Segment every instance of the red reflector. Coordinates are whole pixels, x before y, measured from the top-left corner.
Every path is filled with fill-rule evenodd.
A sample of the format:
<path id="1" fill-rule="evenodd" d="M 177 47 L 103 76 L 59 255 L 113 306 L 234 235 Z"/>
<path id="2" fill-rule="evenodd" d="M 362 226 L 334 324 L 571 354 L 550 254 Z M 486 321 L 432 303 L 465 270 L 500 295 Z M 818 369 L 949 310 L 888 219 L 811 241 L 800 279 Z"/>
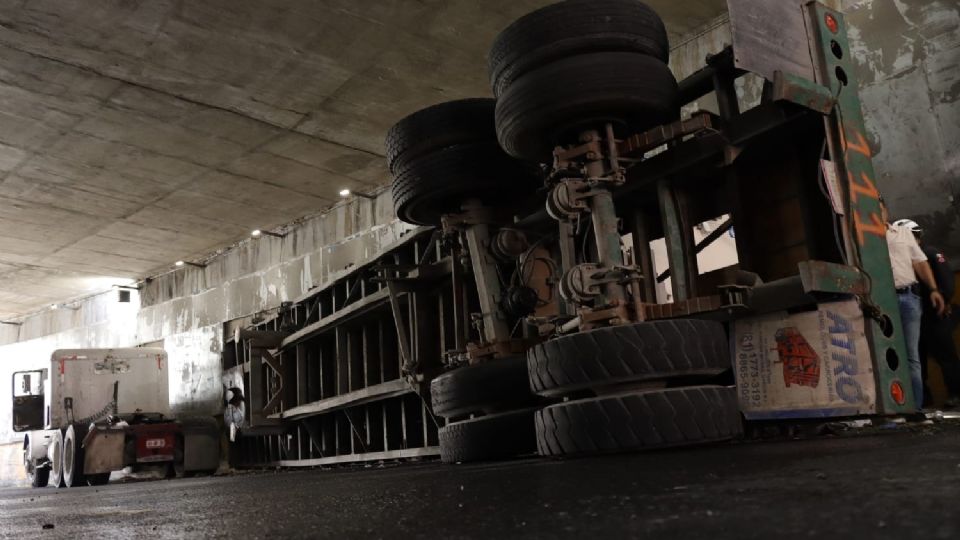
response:
<path id="1" fill-rule="evenodd" d="M 832 33 L 837 34 L 839 27 L 837 19 L 831 14 L 825 14 L 825 23 L 827 27 Z"/>
<path id="2" fill-rule="evenodd" d="M 891 385 L 890 389 L 890 393 L 895 402 L 900 405 L 903 405 L 906 401 L 903 387 L 899 381 L 894 381 Z"/>
<path id="3" fill-rule="evenodd" d="M 162 439 L 149 439 L 145 441 L 145 448 L 163 448 L 165 445 L 165 440 L 161 438 Z"/>

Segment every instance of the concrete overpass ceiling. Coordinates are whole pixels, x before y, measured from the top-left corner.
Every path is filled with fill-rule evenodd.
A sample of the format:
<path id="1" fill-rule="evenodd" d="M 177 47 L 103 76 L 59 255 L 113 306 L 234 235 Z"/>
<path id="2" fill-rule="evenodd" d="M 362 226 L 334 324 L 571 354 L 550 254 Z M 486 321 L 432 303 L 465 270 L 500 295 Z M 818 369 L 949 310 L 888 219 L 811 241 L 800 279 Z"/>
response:
<path id="1" fill-rule="evenodd" d="M 400 117 L 437 101 L 488 94 L 485 54 L 495 34 L 516 17 L 550 2 L 546 0 L 438 1 L 387 0 L 291 2 L 248 0 L 163 1 L 106 1 L 19 0 L 0 3 L 0 321 L 35 311 L 47 305 L 100 290 L 120 280 L 142 277 L 168 268 L 174 260 L 198 257 L 245 237 L 251 229 L 277 226 L 334 204 L 339 188 L 372 189 L 389 181 L 382 156 L 383 132 Z M 653 0 L 648 2 L 664 16 L 673 40 L 725 11 L 724 0 Z"/>

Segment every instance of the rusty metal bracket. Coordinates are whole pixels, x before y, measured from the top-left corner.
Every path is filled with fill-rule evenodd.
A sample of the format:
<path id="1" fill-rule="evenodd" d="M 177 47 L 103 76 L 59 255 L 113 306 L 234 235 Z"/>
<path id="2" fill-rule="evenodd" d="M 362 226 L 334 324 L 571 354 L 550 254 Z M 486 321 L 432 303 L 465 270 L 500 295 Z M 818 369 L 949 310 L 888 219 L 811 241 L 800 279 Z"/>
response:
<path id="1" fill-rule="evenodd" d="M 570 179 L 559 183 L 551 189 L 546 201 L 546 212 L 557 221 L 576 219 L 581 213 L 585 213 L 590 211 L 587 201 L 590 195 L 590 190 L 582 180 Z"/>
<path id="2" fill-rule="evenodd" d="M 535 342 L 523 339 L 509 339 L 502 341 L 482 344 L 470 343 L 467 346 L 467 356 L 469 364 L 474 365 L 489 360 L 517 355 L 523 355 Z"/>
<path id="3" fill-rule="evenodd" d="M 732 284 L 719 286 L 720 298 L 719 308 L 729 310 L 748 310 L 750 295 L 752 287 Z"/>
<path id="4" fill-rule="evenodd" d="M 558 287 L 560 296 L 569 302 L 582 305 L 590 303 L 602 294 L 601 285 L 609 281 L 602 279 L 604 272 L 597 264 L 584 263 L 574 266 L 564 273 L 559 282 Z"/>
<path id="5" fill-rule="evenodd" d="M 615 326 L 625 324 L 632 322 L 631 315 L 626 305 L 617 305 L 601 309 L 587 308 L 583 308 L 578 311 L 579 327 L 580 331 L 586 331 L 605 326 Z"/>
<path id="6" fill-rule="evenodd" d="M 557 221 L 577 219 L 581 214 L 591 212 L 589 200 L 594 197 L 609 193 L 609 188 L 623 184 L 626 179 L 622 171 L 609 177 L 569 178 L 559 182 L 553 187 L 547 197 L 546 206 L 547 213 Z"/>
<path id="7" fill-rule="evenodd" d="M 857 268 L 845 265 L 813 260 L 799 262 L 798 267 L 804 293 L 816 292 L 837 294 L 862 295 L 869 294 L 869 286 L 863 273 Z"/>
<path id="8" fill-rule="evenodd" d="M 719 295 L 712 295 L 692 298 L 688 300 L 675 302 L 666 304 L 644 304 L 646 319 L 651 320 L 664 319 L 680 317 L 700 313 L 711 312 L 719 310 L 723 301 Z"/>
<path id="9" fill-rule="evenodd" d="M 554 152 L 554 160 L 553 169 L 556 171 L 577 171 L 581 170 L 581 161 L 586 160 L 593 160 L 602 159 L 603 153 L 602 140 L 598 138 L 582 137 L 580 145 L 565 149 L 559 146 Z"/>
<path id="10" fill-rule="evenodd" d="M 825 115 L 830 113 L 836 104 L 836 100 L 828 88 L 812 81 L 792 74 L 776 71 L 774 75 L 772 95 L 774 101 L 784 101 L 794 103 Z"/>
<path id="11" fill-rule="evenodd" d="M 632 285 L 639 282 L 643 279 L 639 271 L 635 266 L 627 265 L 616 265 L 611 268 L 604 268 L 594 263 L 585 263 L 574 266 L 563 274 L 558 284 L 559 293 L 566 301 L 581 305 L 587 305 L 591 303 L 602 295 L 602 287 L 607 284 L 614 283 L 631 287 L 631 291 L 637 294 L 633 289 Z"/>
<path id="12" fill-rule="evenodd" d="M 639 134 L 628 137 L 617 144 L 618 152 L 621 157 L 641 156 L 647 152 L 672 141 L 691 135 L 713 133 L 717 132 L 715 116 L 708 112 L 697 112 L 688 119 L 656 127 Z"/>
<path id="13" fill-rule="evenodd" d="M 406 322 L 406 318 L 400 305 L 398 287 L 394 280 L 384 277 L 387 286 L 390 304 L 396 327 L 399 344 L 399 352 L 401 357 L 404 374 L 411 374 L 416 372 L 417 365 L 412 356 L 410 344 L 410 330 Z"/>
<path id="14" fill-rule="evenodd" d="M 450 234 L 468 227 L 476 225 L 504 225 L 512 223 L 512 215 L 507 211 L 500 209 L 484 206 L 476 202 L 471 202 L 464 205 L 461 212 L 455 213 L 445 214 L 441 216 L 441 228 L 444 234 Z"/>

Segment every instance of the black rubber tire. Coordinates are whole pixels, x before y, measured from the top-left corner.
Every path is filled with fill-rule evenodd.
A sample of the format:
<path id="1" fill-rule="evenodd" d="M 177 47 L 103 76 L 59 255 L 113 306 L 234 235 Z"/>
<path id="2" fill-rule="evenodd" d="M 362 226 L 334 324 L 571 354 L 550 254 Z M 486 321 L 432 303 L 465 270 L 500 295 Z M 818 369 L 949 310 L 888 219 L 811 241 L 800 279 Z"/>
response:
<path id="1" fill-rule="evenodd" d="M 88 427 L 71 424 L 65 429 L 63 447 L 64 451 L 63 468 L 63 482 L 66 487 L 77 487 L 86 485 L 86 479 L 83 470 L 83 466 L 85 458 L 82 442 L 87 432 Z"/>
<path id="2" fill-rule="evenodd" d="M 677 319 L 646 322 L 622 326 L 606 327 L 560 337 L 536 345 L 527 351 L 527 365 L 531 388 L 534 393 L 545 396 L 555 396 L 587 389 L 641 381 L 700 376 L 705 377 L 718 375 L 731 368 L 727 333 L 720 322 L 689 319 Z"/>
<path id="3" fill-rule="evenodd" d="M 496 142 L 496 131 L 494 122 L 495 100 L 491 98 L 472 98 L 441 103 L 418 111 L 400 120 L 388 130 L 385 141 L 386 155 L 389 169 L 394 175 L 422 156 L 447 147 L 480 142 Z"/>
<path id="4" fill-rule="evenodd" d="M 536 441 L 534 425 L 535 408 L 524 409 L 480 417 L 449 424 L 439 429 L 439 439 L 441 459 L 444 463 L 457 463 L 501 459 L 534 453 L 536 449 Z"/>
<path id="5" fill-rule="evenodd" d="M 46 466 L 37 468 L 30 463 L 32 452 L 28 435 L 24 442 L 24 463 L 26 471 L 32 487 L 37 488 L 46 487 L 49 481 L 49 470 Z"/>
<path id="6" fill-rule="evenodd" d="M 617 52 L 587 54 L 565 58 L 525 74 L 514 82 L 497 101 L 496 124 L 499 143 L 507 153 L 518 158 L 540 163 L 549 163 L 554 146 L 575 142 L 582 131 L 588 129 L 602 129 L 607 122 L 613 123 L 616 135 L 623 136 L 676 120 L 679 116 L 678 84 L 667 66 L 658 59 L 642 54 Z"/>
<path id="7" fill-rule="evenodd" d="M 65 487 L 62 468 L 63 462 L 63 430 L 56 429 L 49 443 L 52 449 L 53 458 L 51 461 L 49 471 L 49 485 L 58 488 Z"/>
<path id="8" fill-rule="evenodd" d="M 669 57 L 669 43 L 667 33 L 661 18 L 647 5 L 635 0 L 568 0 L 563 2 L 552 4 L 521 17 L 505 29 L 495 38 L 489 54 L 489 69 L 492 88 L 495 96 L 501 96 L 514 80 L 526 73 L 561 58 L 592 52 L 633 52 L 648 55 L 667 64 Z"/>
<path id="9" fill-rule="evenodd" d="M 86 481 L 89 486 L 99 486 L 108 484 L 110 477 L 110 473 L 100 473 L 96 474 L 86 475 Z"/>
<path id="10" fill-rule="evenodd" d="M 397 215 L 402 221 L 418 225 L 439 225 L 442 214 L 458 212 L 467 200 L 475 198 L 486 205 L 499 206 L 516 202 L 533 192 L 536 186 L 532 176 L 521 163 L 508 156 L 500 149 L 495 141 L 455 146 L 422 156 L 398 173 L 392 185 L 392 195 Z"/>
<path id="11" fill-rule="evenodd" d="M 706 386 L 690 387 L 632 392 L 567 402 L 547 407 L 537 413 L 535 419 L 538 453 L 543 456 L 573 455 L 684 446 L 728 440 L 740 436 L 743 428 L 739 412 L 736 391 L 734 387 Z"/>
<path id="12" fill-rule="evenodd" d="M 480 413 L 490 413 L 500 410 L 531 406 L 539 399 L 531 393 L 528 381 L 526 361 L 524 357 L 511 357 L 493 360 L 470 366 L 460 367 L 440 375 L 431 381 L 431 402 L 433 413 L 448 420 L 453 420 Z"/>
<path id="13" fill-rule="evenodd" d="M 42 488 L 47 486 L 49 481 L 49 469 L 45 467 L 36 469 L 35 469 L 29 475 L 31 482 L 31 486 L 35 488 Z"/>

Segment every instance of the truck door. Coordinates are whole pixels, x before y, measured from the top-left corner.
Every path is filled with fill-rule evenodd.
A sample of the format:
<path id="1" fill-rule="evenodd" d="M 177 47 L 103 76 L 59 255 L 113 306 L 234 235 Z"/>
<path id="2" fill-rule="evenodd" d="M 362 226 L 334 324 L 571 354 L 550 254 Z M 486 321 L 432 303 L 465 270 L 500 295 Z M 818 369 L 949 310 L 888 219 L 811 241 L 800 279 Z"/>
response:
<path id="1" fill-rule="evenodd" d="M 18 432 L 41 429 L 45 426 L 44 403 L 44 382 L 46 378 L 46 370 L 15 372 L 13 376 L 13 431 Z"/>

